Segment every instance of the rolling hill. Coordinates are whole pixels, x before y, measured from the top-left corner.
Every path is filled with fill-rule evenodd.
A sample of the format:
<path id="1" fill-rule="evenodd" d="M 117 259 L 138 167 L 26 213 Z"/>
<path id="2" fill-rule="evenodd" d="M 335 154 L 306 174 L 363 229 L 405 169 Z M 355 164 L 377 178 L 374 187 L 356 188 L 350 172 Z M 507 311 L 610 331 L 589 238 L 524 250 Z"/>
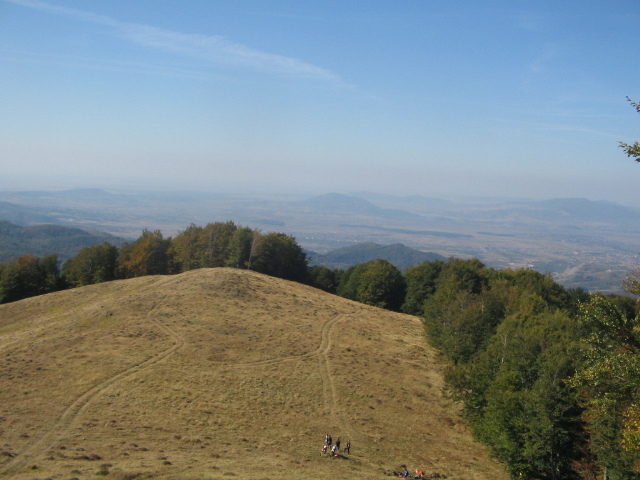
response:
<path id="1" fill-rule="evenodd" d="M 358 304 L 296 283 L 236 269 L 204 269 L 173 276 L 150 276 L 78 288 L 0 306 L 0 478 L 25 479 L 39 478 L 82 479 L 102 475 L 116 479 L 150 478 L 355 479 L 384 478 L 403 464 L 451 480 L 507 479 L 500 465 L 489 459 L 485 449 L 474 442 L 442 395 L 442 364 L 437 354 L 425 343 L 419 319 Z M 352 452 L 334 460 L 320 454 L 325 433 L 352 443 Z"/>
<path id="2" fill-rule="evenodd" d="M 333 193 L 312 197 L 303 201 L 294 203 L 302 208 L 305 208 L 317 214 L 330 215 L 361 215 L 377 217 L 395 217 L 399 218 L 410 217 L 417 217 L 418 215 L 399 209 L 391 209 L 381 208 L 372 203 L 367 200 L 353 196 Z"/>
<path id="3" fill-rule="evenodd" d="M 56 252 L 61 260 L 65 260 L 74 256 L 83 248 L 106 242 L 119 246 L 123 244 L 124 240 L 107 233 L 99 232 L 90 232 L 76 228 L 52 224 L 22 226 L 8 221 L 0 220 L 0 262 L 4 262 L 22 255 L 32 254 L 38 256 L 45 256 Z"/>
<path id="4" fill-rule="evenodd" d="M 322 265 L 332 269 L 340 268 L 345 270 L 354 265 L 364 262 L 380 259 L 387 260 L 401 270 L 404 271 L 410 266 L 420 264 L 426 261 L 432 261 L 439 260 L 446 261 L 447 258 L 437 253 L 425 252 L 408 247 L 402 244 L 382 245 L 371 242 L 366 242 L 359 244 L 332 250 L 324 254 L 320 254 L 315 252 L 308 252 L 311 259 L 310 265 Z"/>

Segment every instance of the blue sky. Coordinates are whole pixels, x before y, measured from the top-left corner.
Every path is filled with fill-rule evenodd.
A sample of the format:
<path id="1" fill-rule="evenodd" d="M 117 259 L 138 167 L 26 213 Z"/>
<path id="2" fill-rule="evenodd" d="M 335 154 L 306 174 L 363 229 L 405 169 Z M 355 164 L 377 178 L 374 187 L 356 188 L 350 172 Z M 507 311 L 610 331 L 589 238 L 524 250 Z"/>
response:
<path id="1" fill-rule="evenodd" d="M 640 140 L 640 117 L 626 101 L 627 96 L 640 101 L 639 39 L 640 1 L 550 1 L 369 1 L 257 0 L 253 1 L 103 0 L 0 0 L 0 186 L 132 186 L 248 193 L 313 193 L 370 191 L 387 194 L 437 196 L 583 197 L 640 205 L 636 190 L 640 166 L 626 157 L 616 142 Z"/>

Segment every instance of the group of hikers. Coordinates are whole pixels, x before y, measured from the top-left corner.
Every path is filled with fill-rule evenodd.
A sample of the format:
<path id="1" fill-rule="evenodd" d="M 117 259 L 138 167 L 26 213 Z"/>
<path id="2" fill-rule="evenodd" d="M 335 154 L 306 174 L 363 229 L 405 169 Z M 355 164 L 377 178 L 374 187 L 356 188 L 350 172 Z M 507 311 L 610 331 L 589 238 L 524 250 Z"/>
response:
<path id="1" fill-rule="evenodd" d="M 321 454 L 329 452 L 331 457 L 337 457 L 341 454 L 338 453 L 340 449 L 341 445 L 340 439 L 337 439 L 334 444 L 331 434 L 326 434 L 324 444 L 322 448 Z M 344 454 L 349 454 L 351 445 L 350 440 L 348 440 L 343 450 Z"/>
<path id="2" fill-rule="evenodd" d="M 396 475 L 401 478 L 411 478 L 411 474 L 410 473 L 406 467 L 404 467 L 404 470 L 393 472 Z M 424 470 L 416 469 L 415 472 L 415 476 L 412 477 L 419 480 L 425 479 L 425 472 Z"/>
<path id="3" fill-rule="evenodd" d="M 333 458 L 340 457 L 341 440 L 338 438 L 334 443 L 331 434 L 326 434 L 323 446 L 321 451 L 321 455 L 327 453 Z M 402 478 L 412 478 L 418 480 L 425 480 L 428 478 L 437 478 L 432 476 L 427 477 L 424 470 L 415 468 L 415 475 L 410 473 L 406 465 L 401 465 L 399 471 L 393 471 L 393 475 Z M 350 454 L 351 443 L 349 439 L 345 444 L 342 452 L 345 454 Z M 390 469 L 387 474 L 391 475 Z M 438 478 L 440 476 L 436 474 Z"/>
<path id="4" fill-rule="evenodd" d="M 321 451 L 321 455 L 329 452 L 331 458 L 340 457 L 341 440 L 338 438 L 334 443 L 331 435 L 326 433 L 324 443 Z M 393 471 L 393 475 L 402 478 L 411 478 L 419 480 L 423 480 L 427 479 L 425 471 L 420 469 L 415 469 L 415 475 L 412 475 L 408 470 L 406 465 L 400 465 L 401 471 Z M 344 454 L 350 454 L 351 445 L 350 440 L 347 440 L 343 450 Z M 390 470 L 387 474 L 391 474 Z"/>

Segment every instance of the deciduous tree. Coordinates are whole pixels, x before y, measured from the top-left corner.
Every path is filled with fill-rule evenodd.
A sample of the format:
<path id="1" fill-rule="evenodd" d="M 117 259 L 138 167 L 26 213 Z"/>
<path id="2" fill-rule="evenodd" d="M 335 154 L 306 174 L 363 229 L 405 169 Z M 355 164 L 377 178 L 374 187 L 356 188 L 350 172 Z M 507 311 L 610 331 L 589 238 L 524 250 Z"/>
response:
<path id="1" fill-rule="evenodd" d="M 629 317 L 617 306 L 603 296 L 595 295 L 591 302 L 583 306 L 581 321 L 588 333 L 586 354 L 587 358 L 586 367 L 577 373 L 572 379 L 572 383 L 580 389 L 582 403 L 586 409 L 585 418 L 589 425 L 591 450 L 596 454 L 600 465 L 607 470 L 611 479 L 633 479 L 640 478 L 640 412 L 638 408 L 640 404 L 640 316 Z"/>
<path id="2" fill-rule="evenodd" d="M 252 256 L 256 254 L 257 248 L 262 237 L 260 230 L 253 230 L 247 227 L 243 227 L 237 229 L 232 236 L 229 247 L 229 256 L 227 260 L 227 266 L 238 268 L 250 269 Z"/>
<path id="3" fill-rule="evenodd" d="M 309 281 L 308 262 L 306 255 L 300 246 L 296 242 L 294 237 L 281 233 L 270 233 L 261 237 L 255 248 L 255 254 L 252 254 L 250 266 L 252 270 L 269 275 L 299 282 L 305 283 Z"/>
<path id="4" fill-rule="evenodd" d="M 66 261 L 63 266 L 64 277 L 69 285 L 76 287 L 86 285 L 110 281 L 116 279 L 116 273 L 118 253 L 118 248 L 106 242 L 102 244 L 84 248 L 74 257 Z"/>
<path id="5" fill-rule="evenodd" d="M 402 311 L 412 315 L 422 315 L 424 312 L 424 305 L 427 300 L 436 291 L 436 282 L 440 274 L 445 263 L 439 259 L 434 261 L 428 261 L 418 265 L 408 267 L 404 273 L 404 277 L 406 284 L 406 293 L 405 300 L 402 306 Z"/>
<path id="6" fill-rule="evenodd" d="M 309 269 L 310 275 L 310 284 L 315 287 L 330 293 L 336 293 L 338 282 L 336 276 L 336 272 L 325 266 L 314 266 Z"/>
<path id="7" fill-rule="evenodd" d="M 160 230 L 149 231 L 145 229 L 139 238 L 133 242 L 125 244 L 120 250 L 120 254 L 118 260 L 118 273 L 120 278 L 130 278 L 148 275 L 166 274 L 171 273 L 172 267 L 172 261 L 169 250 L 170 244 L 170 239 L 165 239 Z"/>
<path id="8" fill-rule="evenodd" d="M 386 260 L 380 259 L 372 261 L 361 263 L 347 270 L 341 280 L 338 290 L 338 294 L 346 298 L 382 308 L 399 311 L 404 301 L 406 290 L 405 281 L 399 269 Z"/>
<path id="9" fill-rule="evenodd" d="M 640 162 L 640 142 L 636 141 L 632 144 L 628 144 L 624 142 L 619 142 L 620 147 L 624 150 L 628 157 L 634 158 L 636 162 Z M 635 108 L 638 113 L 640 113 L 640 104 L 634 101 L 627 97 L 627 99 L 631 105 Z"/>
<path id="10" fill-rule="evenodd" d="M 177 271 L 186 271 L 206 267 L 221 267 L 227 265 L 233 249 L 232 242 L 233 237 L 238 228 L 232 221 L 210 223 L 203 227 L 192 224 L 186 229 L 178 234 L 175 238 L 171 239 L 170 255 L 175 263 Z"/>
<path id="11" fill-rule="evenodd" d="M 59 290 L 64 286 L 59 271 L 59 263 L 57 254 L 53 254 L 40 259 L 33 255 L 22 256 L 12 263 L 5 264 L 1 270 L 0 283 L 0 303 L 10 302 Z"/>

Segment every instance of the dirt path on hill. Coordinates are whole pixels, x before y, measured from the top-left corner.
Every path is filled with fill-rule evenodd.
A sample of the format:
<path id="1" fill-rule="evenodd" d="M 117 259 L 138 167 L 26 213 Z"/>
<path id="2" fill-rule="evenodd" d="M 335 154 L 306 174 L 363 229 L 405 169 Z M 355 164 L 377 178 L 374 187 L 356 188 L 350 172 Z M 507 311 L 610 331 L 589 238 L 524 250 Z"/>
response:
<path id="1" fill-rule="evenodd" d="M 332 373 L 329 355 L 332 345 L 331 332 L 335 325 L 345 316 L 340 316 L 333 320 L 328 322 L 323 326 L 322 333 L 322 338 L 321 345 L 316 354 L 319 362 L 319 367 L 323 382 L 323 397 L 325 410 L 333 420 L 338 421 L 336 411 L 337 395 Z"/>
<path id="2" fill-rule="evenodd" d="M 353 438 L 352 430 L 346 421 L 342 417 L 338 410 L 339 398 L 334 379 L 333 368 L 331 364 L 330 354 L 336 329 L 340 323 L 348 319 L 352 314 L 343 314 L 324 322 L 321 328 L 319 345 L 316 350 L 304 354 L 247 362 L 215 362 L 216 365 L 235 368 L 248 368 L 278 364 L 308 358 L 315 358 L 318 363 L 318 367 L 322 383 L 322 406 L 324 413 L 328 418 L 326 427 L 330 430 L 339 431 L 344 438 Z"/>
<path id="3" fill-rule="evenodd" d="M 235 368 L 261 366 L 270 365 L 299 360 L 305 358 L 311 358 L 326 355 L 330 346 L 330 331 L 336 323 L 340 321 L 344 315 L 326 321 L 322 326 L 321 333 L 320 343 L 318 347 L 315 351 L 297 355 L 245 362 L 213 362 L 216 366 L 235 367 Z"/>
<path id="4" fill-rule="evenodd" d="M 7 478 L 11 478 L 53 446 L 52 442 L 64 434 L 94 399 L 106 393 L 109 388 L 118 382 L 150 368 L 165 360 L 185 345 L 184 339 L 172 329 L 156 320 L 153 315 L 154 311 L 164 304 L 164 296 L 149 312 L 147 316 L 153 325 L 167 335 L 172 341 L 172 345 L 154 356 L 106 379 L 85 392 L 66 408 L 46 433 L 32 443 L 20 454 L 7 463 L 0 472 Z"/>
<path id="5" fill-rule="evenodd" d="M 322 342 L 317 354 L 318 365 L 323 383 L 323 394 L 325 411 L 329 418 L 328 426 L 329 432 L 338 432 L 343 439 L 350 439 L 355 438 L 351 423 L 346 421 L 338 409 L 339 399 L 334 379 L 335 379 L 331 362 L 330 354 L 333 344 L 332 340 L 335 328 L 341 322 L 349 318 L 350 314 L 344 314 L 329 322 L 323 327 L 322 336 Z M 346 441 L 342 440 L 342 449 Z M 336 440 L 340 438 L 335 436 Z"/>

